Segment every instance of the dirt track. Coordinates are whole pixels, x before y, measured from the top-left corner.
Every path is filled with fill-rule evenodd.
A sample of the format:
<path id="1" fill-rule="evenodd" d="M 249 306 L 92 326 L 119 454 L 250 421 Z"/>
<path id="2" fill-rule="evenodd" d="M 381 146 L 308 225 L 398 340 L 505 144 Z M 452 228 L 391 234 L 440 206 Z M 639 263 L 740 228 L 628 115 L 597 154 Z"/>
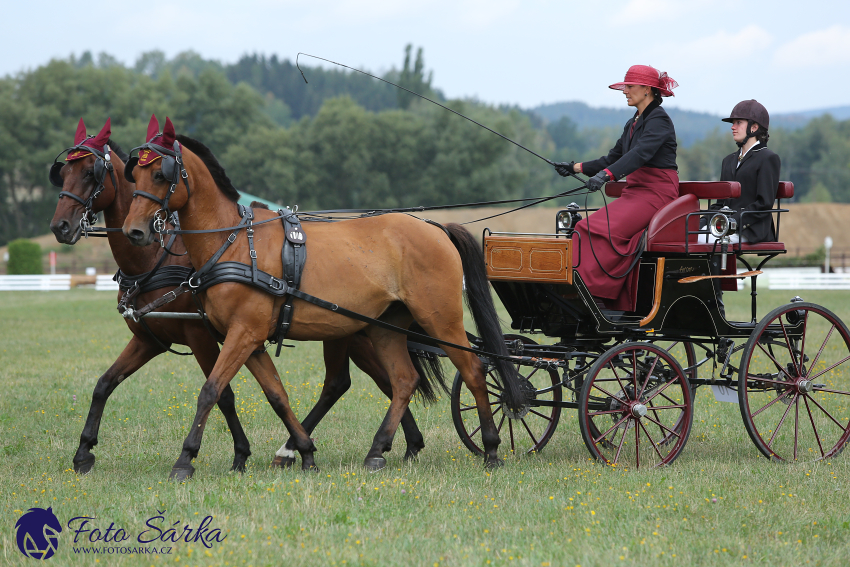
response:
<path id="1" fill-rule="evenodd" d="M 790 255 L 803 255 L 813 252 L 823 245 L 825 236 L 831 236 L 834 242 L 832 251 L 833 265 L 842 266 L 841 255 L 845 254 L 850 265 L 850 204 L 817 203 L 782 205 L 792 212 L 782 215 L 780 226 L 780 239 L 785 243 Z M 106 239 L 90 238 L 72 247 L 58 245 L 51 233 L 32 239 L 39 243 L 43 251 L 58 250 L 58 273 L 83 273 L 87 266 L 96 267 L 98 273 L 112 273 L 117 269 L 112 258 Z M 557 208 L 535 207 L 466 226 L 473 234 L 480 235 L 486 226 L 495 231 L 518 232 L 553 232 Z M 430 218 L 441 223 L 462 222 L 503 212 L 508 209 L 498 208 L 482 208 L 431 212 L 417 216 Z M 8 250 L 3 246 L 0 250 L 0 258 Z M 49 272 L 45 253 L 44 272 Z M 5 264 L 0 266 L 0 273 L 5 273 Z"/>

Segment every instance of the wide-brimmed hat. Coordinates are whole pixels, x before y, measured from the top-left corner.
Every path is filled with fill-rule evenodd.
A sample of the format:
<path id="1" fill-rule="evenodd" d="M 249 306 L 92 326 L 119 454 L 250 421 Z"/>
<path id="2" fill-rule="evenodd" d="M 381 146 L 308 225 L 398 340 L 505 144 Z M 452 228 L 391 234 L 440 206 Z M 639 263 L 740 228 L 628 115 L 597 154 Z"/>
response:
<path id="1" fill-rule="evenodd" d="M 738 119 L 749 120 L 757 123 L 765 130 L 769 129 L 769 114 L 766 108 L 755 99 L 750 99 L 738 103 L 733 109 L 728 118 L 721 118 L 722 121 L 731 123 Z"/>
<path id="2" fill-rule="evenodd" d="M 660 71 L 648 65 L 633 65 L 628 70 L 623 81 L 609 86 L 609 88 L 622 91 L 626 85 L 639 85 L 657 88 L 660 92 L 661 96 L 666 97 L 675 96 L 671 89 L 679 86 L 677 82 L 668 76 L 666 72 Z"/>

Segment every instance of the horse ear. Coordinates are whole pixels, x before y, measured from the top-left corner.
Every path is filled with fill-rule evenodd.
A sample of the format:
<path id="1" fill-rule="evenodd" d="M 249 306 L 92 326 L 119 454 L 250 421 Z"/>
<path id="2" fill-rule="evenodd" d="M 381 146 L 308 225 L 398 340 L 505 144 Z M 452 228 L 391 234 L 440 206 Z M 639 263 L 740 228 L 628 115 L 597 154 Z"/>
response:
<path id="1" fill-rule="evenodd" d="M 150 142 L 159 132 L 159 124 L 156 118 L 155 114 L 152 114 L 147 131 L 146 142 Z"/>
<path id="2" fill-rule="evenodd" d="M 172 147 L 176 138 L 176 133 L 173 124 L 167 116 L 163 129 L 162 140 L 162 146 L 168 148 Z"/>
<path id="3" fill-rule="evenodd" d="M 86 128 L 83 119 L 81 118 L 78 125 L 75 136 L 74 145 L 78 145 L 83 142 L 86 138 L 87 134 L 86 133 Z"/>
<path id="4" fill-rule="evenodd" d="M 131 183 L 135 183 L 135 180 L 133 176 L 133 171 L 139 161 L 139 157 L 131 157 L 125 165 L 124 170 L 124 176 L 127 181 Z"/>
<path id="5" fill-rule="evenodd" d="M 103 128 L 98 134 L 92 141 L 93 147 L 98 148 L 103 148 L 108 142 L 111 135 L 111 118 L 108 118 Z"/>

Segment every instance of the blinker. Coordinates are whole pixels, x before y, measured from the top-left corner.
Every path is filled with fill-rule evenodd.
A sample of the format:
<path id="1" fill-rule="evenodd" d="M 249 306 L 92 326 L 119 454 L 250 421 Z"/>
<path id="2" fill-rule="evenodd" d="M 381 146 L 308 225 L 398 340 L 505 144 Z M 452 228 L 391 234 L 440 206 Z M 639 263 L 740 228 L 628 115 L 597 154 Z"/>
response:
<path id="1" fill-rule="evenodd" d="M 64 165 L 64 162 L 55 162 L 50 169 L 49 176 L 49 180 L 51 184 L 59 188 L 63 188 L 64 184 L 64 181 L 61 175 L 61 170 Z"/>
<path id="2" fill-rule="evenodd" d="M 138 157 L 131 157 L 125 165 L 124 172 L 124 176 L 127 181 L 131 183 L 135 183 L 135 180 L 133 176 L 133 171 L 138 163 L 139 159 Z"/>

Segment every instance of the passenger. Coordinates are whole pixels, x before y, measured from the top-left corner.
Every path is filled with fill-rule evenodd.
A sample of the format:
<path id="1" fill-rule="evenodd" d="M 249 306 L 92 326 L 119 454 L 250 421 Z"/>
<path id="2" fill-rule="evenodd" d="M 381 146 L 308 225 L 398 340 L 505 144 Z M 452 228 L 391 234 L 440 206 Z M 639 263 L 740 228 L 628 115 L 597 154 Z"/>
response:
<path id="1" fill-rule="evenodd" d="M 730 236 L 730 243 L 740 242 L 757 243 L 776 240 L 773 216 L 770 212 L 759 213 L 754 211 L 768 211 L 773 207 L 778 188 L 781 162 L 779 156 L 766 147 L 768 142 L 769 114 L 765 107 L 754 99 L 740 102 L 733 109 L 729 117 L 721 120 L 731 123 L 732 137 L 740 149 L 725 157 L 722 162 L 720 181 L 738 181 L 741 186 L 741 193 L 739 198 L 720 200 L 708 207 L 713 210 L 727 206 L 737 212 L 733 215 L 737 222 L 738 232 Z M 702 236 L 702 242 L 714 243 L 715 239 L 707 234 Z M 751 212 L 742 215 L 743 210 Z"/>
<path id="2" fill-rule="evenodd" d="M 582 163 L 555 163 L 559 175 L 566 176 L 571 172 L 588 174 L 587 188 L 594 191 L 600 189 L 606 182 L 627 177 L 627 183 L 621 197 L 577 224 L 576 231 L 580 236 L 579 242 L 581 263 L 578 272 L 592 294 L 611 310 L 634 311 L 636 302 L 638 270 L 632 268 L 637 264 L 644 233 L 655 212 L 679 197 L 679 184 L 676 159 L 677 145 L 673 123 L 661 105 L 663 97 L 674 96 L 672 90 L 679 85 L 665 73 L 645 65 L 636 65 L 629 68 L 623 81 L 608 88 L 624 91 L 628 106 L 636 107 L 636 114 L 625 125 L 621 138 L 605 157 Z"/>

